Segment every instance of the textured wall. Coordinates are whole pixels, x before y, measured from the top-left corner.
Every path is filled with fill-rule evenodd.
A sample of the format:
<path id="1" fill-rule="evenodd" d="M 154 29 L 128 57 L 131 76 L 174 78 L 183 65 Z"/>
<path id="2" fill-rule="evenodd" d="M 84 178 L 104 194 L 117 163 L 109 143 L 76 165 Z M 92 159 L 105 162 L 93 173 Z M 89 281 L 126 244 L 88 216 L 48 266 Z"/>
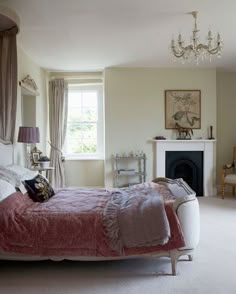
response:
<path id="1" fill-rule="evenodd" d="M 208 129 L 211 124 L 216 133 L 216 70 L 200 70 L 195 68 L 194 70 L 170 69 L 149 69 L 139 68 L 135 69 L 119 68 L 110 68 L 105 70 L 105 148 L 106 152 L 105 171 L 105 185 L 109 187 L 113 185 L 112 161 L 111 159 L 113 154 L 127 152 L 131 150 L 143 150 L 147 155 L 147 180 L 153 179 L 153 146 L 151 139 L 157 135 L 162 135 L 168 138 L 175 138 L 175 131 L 165 129 L 164 114 L 164 91 L 167 89 L 197 89 L 201 90 L 201 130 L 194 130 L 194 139 L 199 137 L 208 138 Z"/>

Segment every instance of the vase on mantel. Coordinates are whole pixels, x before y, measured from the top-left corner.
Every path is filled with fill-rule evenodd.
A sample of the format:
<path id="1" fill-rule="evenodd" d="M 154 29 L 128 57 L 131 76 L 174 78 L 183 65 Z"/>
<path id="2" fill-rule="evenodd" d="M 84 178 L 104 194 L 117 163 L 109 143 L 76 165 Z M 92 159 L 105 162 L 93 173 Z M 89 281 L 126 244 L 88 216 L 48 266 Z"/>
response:
<path id="1" fill-rule="evenodd" d="M 210 126 L 209 131 L 210 135 L 209 133 L 209 138 L 207 139 L 212 140 L 214 139 L 213 134 L 213 126 Z"/>

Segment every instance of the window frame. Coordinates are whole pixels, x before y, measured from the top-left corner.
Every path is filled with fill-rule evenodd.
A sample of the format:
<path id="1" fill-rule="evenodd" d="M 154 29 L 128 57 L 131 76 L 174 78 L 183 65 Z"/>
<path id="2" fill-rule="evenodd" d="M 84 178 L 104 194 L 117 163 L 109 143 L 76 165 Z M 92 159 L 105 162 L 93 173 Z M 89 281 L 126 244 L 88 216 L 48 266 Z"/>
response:
<path id="1" fill-rule="evenodd" d="M 104 109 L 103 88 L 103 84 L 101 83 L 93 83 L 85 84 L 73 82 L 68 82 L 68 101 L 69 99 L 69 92 L 73 89 L 74 91 L 79 90 L 77 91 L 89 90 L 95 90 L 97 93 L 97 152 L 95 153 L 87 153 L 81 154 L 71 153 L 67 153 L 67 136 L 66 134 L 63 150 L 63 156 L 64 154 L 66 160 L 104 160 L 105 153 L 104 150 Z M 69 107 L 68 109 L 68 114 L 69 112 Z M 66 123 L 68 124 L 68 120 Z"/>

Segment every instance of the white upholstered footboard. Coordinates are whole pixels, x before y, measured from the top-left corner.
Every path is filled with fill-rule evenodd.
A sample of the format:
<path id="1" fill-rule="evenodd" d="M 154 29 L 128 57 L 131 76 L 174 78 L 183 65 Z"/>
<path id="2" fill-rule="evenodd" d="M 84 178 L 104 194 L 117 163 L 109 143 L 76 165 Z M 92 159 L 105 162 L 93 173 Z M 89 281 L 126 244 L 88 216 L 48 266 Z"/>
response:
<path id="1" fill-rule="evenodd" d="M 166 178 L 155 178 L 154 182 L 167 185 L 170 190 L 171 190 L 172 194 L 176 196 L 176 199 L 173 205 L 173 209 L 175 210 L 181 225 L 185 240 L 185 246 L 171 251 L 170 254 L 172 265 L 172 274 L 176 276 L 176 264 L 179 257 L 183 255 L 187 255 L 190 261 L 192 260 L 194 251 L 199 243 L 200 235 L 200 224 L 199 205 L 198 200 L 195 193 L 188 185 L 183 179 L 176 179 L 174 180 Z"/>

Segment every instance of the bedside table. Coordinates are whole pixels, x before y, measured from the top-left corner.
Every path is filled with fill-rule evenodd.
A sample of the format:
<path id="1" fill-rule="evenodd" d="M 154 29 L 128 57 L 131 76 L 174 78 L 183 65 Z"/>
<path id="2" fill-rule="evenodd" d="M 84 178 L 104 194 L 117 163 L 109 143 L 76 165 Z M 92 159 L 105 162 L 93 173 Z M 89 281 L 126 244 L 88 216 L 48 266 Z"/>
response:
<path id="1" fill-rule="evenodd" d="M 47 167 L 43 167 L 37 166 L 39 167 L 31 167 L 30 170 L 34 171 L 38 171 L 40 175 L 41 174 L 43 173 L 41 172 L 50 172 L 55 169 L 55 168 L 51 166 Z"/>

